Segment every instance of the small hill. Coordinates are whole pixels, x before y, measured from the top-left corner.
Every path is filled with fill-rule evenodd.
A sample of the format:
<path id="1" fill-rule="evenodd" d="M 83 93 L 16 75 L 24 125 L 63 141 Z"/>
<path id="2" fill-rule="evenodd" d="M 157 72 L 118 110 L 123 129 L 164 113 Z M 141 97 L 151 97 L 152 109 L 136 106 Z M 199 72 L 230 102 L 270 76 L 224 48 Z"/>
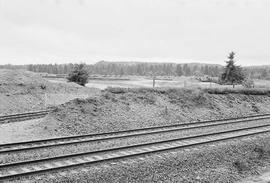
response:
<path id="1" fill-rule="evenodd" d="M 0 72 L 0 92 L 1 94 L 6 93 L 10 95 L 17 94 L 21 92 L 26 92 L 27 89 L 31 89 L 40 90 L 43 85 L 43 87 L 50 86 L 50 83 L 46 80 L 40 77 L 38 74 L 27 71 L 21 70 L 15 70 L 1 69 Z"/>
<path id="2" fill-rule="evenodd" d="M 63 103 L 75 98 L 84 95 L 87 97 L 99 93 L 98 89 L 93 89 L 79 86 L 79 85 L 72 83 L 64 84 L 66 83 L 52 83 L 43 78 L 39 75 L 35 73 L 27 71 L 21 70 L 16 70 L 0 69 L 0 115 L 8 114 L 13 113 L 17 113 L 30 111 L 44 109 L 47 107 Z"/>

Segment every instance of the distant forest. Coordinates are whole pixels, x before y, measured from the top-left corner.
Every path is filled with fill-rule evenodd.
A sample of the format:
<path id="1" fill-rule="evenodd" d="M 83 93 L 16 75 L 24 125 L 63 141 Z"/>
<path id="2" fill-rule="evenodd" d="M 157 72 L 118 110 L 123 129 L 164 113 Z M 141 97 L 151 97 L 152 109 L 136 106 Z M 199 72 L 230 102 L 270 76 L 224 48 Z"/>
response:
<path id="1" fill-rule="evenodd" d="M 222 72 L 224 67 L 220 65 L 211 64 L 193 63 L 182 64 L 168 63 L 154 63 L 132 62 L 113 62 L 101 61 L 97 63 L 92 65 L 86 65 L 88 71 L 90 75 L 115 75 L 119 76 L 128 75 L 151 76 L 155 75 L 156 76 L 204 76 L 219 77 Z M 12 65 L 0 65 L 0 68 L 13 69 L 23 69 L 35 72 L 38 72 L 54 74 L 67 74 L 74 69 L 75 64 L 41 64 L 19 65 Z M 252 67 L 244 67 L 244 70 L 249 77 L 255 79 L 270 79 L 270 66 L 254 66 Z"/>

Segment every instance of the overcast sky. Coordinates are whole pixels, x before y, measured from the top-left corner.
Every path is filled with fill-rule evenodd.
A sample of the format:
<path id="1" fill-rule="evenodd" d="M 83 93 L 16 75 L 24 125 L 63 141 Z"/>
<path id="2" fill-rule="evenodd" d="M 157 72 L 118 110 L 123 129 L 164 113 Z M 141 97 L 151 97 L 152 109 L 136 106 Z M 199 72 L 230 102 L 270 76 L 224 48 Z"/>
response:
<path id="1" fill-rule="evenodd" d="M 102 60 L 169 62 L 201 62 L 223 64 L 227 54 L 232 50 L 237 53 L 237 63 L 243 65 L 257 65 L 270 64 L 270 0 L 264 0 L 0 0 L 0 64 L 57 63 L 80 62 L 93 63 Z"/>

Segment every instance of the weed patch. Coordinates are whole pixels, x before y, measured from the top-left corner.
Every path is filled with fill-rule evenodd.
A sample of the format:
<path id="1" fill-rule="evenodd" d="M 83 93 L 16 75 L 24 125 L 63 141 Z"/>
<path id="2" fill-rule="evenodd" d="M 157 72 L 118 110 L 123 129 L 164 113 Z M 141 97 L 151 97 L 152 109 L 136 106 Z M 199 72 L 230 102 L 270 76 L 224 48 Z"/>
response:
<path id="1" fill-rule="evenodd" d="M 211 89 L 207 88 L 209 89 L 201 89 L 210 94 L 225 94 L 223 95 L 230 94 L 236 94 L 253 95 L 265 95 L 270 96 L 270 90 L 268 89 L 248 89 L 250 88 L 238 89 L 222 88 L 209 88 Z"/>
<path id="2" fill-rule="evenodd" d="M 247 163 L 241 160 L 237 160 L 233 162 L 233 167 L 237 169 L 236 170 L 239 172 L 237 173 L 243 173 L 243 172 L 248 170 L 248 168 Z"/>

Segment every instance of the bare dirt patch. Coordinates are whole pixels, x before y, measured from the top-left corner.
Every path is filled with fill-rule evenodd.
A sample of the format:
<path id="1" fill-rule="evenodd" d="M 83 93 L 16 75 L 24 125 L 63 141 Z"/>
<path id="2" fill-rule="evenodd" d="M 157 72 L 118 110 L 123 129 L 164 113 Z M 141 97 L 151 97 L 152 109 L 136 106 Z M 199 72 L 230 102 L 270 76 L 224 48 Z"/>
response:
<path id="1" fill-rule="evenodd" d="M 268 167 L 268 170 L 264 170 L 264 172 L 260 175 L 255 175 L 248 177 L 243 180 L 242 180 L 237 183 L 269 183 L 270 181 L 270 171 Z"/>
<path id="2" fill-rule="evenodd" d="M 30 120 L 19 122 L 9 123 L 5 124 L 1 124 L 0 129 L 0 144 L 5 143 L 17 142 L 31 140 L 35 139 L 50 138 L 52 137 L 52 135 L 48 130 L 44 130 L 43 125 L 39 123 L 41 123 L 41 119 L 32 119 L 34 120 Z M 53 123 L 49 125 L 53 126 Z"/>

